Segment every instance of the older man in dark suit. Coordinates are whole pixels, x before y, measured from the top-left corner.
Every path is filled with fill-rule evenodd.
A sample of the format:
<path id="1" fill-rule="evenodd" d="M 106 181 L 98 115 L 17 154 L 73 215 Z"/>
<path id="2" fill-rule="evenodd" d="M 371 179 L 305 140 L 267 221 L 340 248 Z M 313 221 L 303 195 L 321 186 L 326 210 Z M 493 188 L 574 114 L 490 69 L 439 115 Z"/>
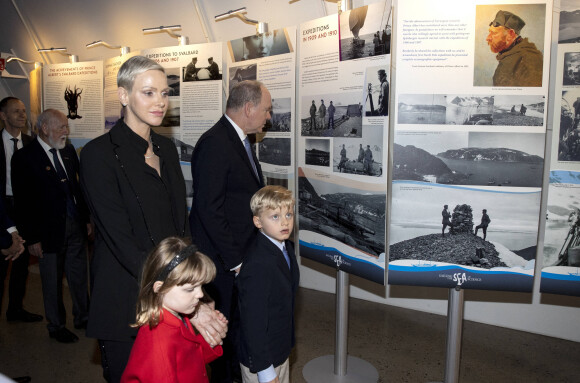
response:
<path id="1" fill-rule="evenodd" d="M 4 127 L 1 132 L 2 142 L 0 146 L 0 194 L 8 216 L 13 221 L 15 220 L 14 201 L 10 174 L 11 170 L 10 166 L 12 157 L 15 152 L 33 140 L 30 136 L 21 132 L 25 129 L 27 120 L 26 107 L 22 101 L 14 97 L 6 97 L 0 101 L 0 119 L 3 123 Z M 4 281 L 11 262 L 11 268 L 9 286 L 9 301 L 6 314 L 8 321 L 37 322 L 44 318 L 40 315 L 31 313 L 23 309 L 23 301 L 25 294 L 28 273 L 29 255 L 28 250 L 19 254 L 14 254 L 0 258 L 0 308 L 4 289 Z M 13 237 L 18 235 L 17 227 L 10 227 L 10 231 Z"/>
<path id="2" fill-rule="evenodd" d="M 270 94 L 264 85 L 256 81 L 243 81 L 232 88 L 227 102 L 225 115 L 209 130 L 200 137 L 192 156 L 192 173 L 194 193 L 190 219 L 193 241 L 199 246 L 200 250 L 214 261 L 217 271 L 216 279 L 207 288 L 208 294 L 215 300 L 216 308 L 228 318 L 230 331 L 224 342 L 224 356 L 212 363 L 212 382 L 233 382 L 232 370 L 239 370 L 235 347 L 232 343 L 236 335 L 237 298 L 234 291 L 234 281 L 243 260 L 244 251 L 254 237 L 257 229 L 253 226 L 250 202 L 252 195 L 264 185 L 261 168 L 255 155 L 251 148 L 249 135 L 261 132 L 267 120 L 271 118 L 272 107 Z"/>
<path id="3" fill-rule="evenodd" d="M 50 337 L 62 343 L 78 342 L 78 337 L 65 327 L 66 315 L 63 302 L 62 289 L 63 271 L 66 275 L 73 303 L 74 326 L 78 329 L 86 328 L 88 314 L 88 289 L 86 239 L 91 230 L 88 217 L 88 212 L 78 181 L 79 163 L 76 151 L 72 145 L 66 143 L 68 132 L 68 119 L 62 112 L 50 108 L 39 115 L 37 123 L 39 137 L 14 155 L 12 161 L 12 179 L 18 223 L 31 254 L 39 258 L 39 262 L 46 318 Z"/>

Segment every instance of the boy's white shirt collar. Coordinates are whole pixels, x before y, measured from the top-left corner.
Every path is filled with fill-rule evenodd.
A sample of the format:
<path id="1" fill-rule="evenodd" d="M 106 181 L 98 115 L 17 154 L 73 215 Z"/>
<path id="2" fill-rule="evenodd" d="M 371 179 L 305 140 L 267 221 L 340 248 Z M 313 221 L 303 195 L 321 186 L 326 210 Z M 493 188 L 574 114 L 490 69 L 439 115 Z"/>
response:
<path id="1" fill-rule="evenodd" d="M 260 233 L 261 233 L 273 243 L 282 251 L 283 251 L 284 243 L 285 242 L 281 242 L 275 239 L 274 239 L 266 234 L 261 230 L 260 229 Z"/>

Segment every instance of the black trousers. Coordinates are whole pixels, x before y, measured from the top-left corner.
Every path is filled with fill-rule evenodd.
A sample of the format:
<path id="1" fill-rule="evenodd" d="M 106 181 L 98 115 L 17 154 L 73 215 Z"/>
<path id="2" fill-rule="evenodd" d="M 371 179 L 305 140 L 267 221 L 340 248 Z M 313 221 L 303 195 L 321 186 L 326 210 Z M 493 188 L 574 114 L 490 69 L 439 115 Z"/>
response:
<path id="1" fill-rule="evenodd" d="M 134 342 L 132 341 L 117 341 L 99 340 L 99 346 L 101 354 L 101 362 L 103 370 L 103 378 L 109 383 L 119 383 L 125 368 L 128 362 L 131 350 Z"/>
<path id="2" fill-rule="evenodd" d="M 235 279 L 235 272 L 229 272 L 227 273 L 219 272 L 213 282 L 207 285 L 205 289 L 208 294 L 215 302 L 215 308 L 224 314 L 228 320 L 228 332 L 226 337 L 223 341 L 223 356 L 210 363 L 211 371 L 211 383 L 232 383 L 235 376 L 241 376 L 239 361 L 237 353 L 239 334 L 239 322 L 238 297 Z M 216 266 L 221 268 L 221 265 Z"/>
<path id="3" fill-rule="evenodd" d="M 23 305 L 23 300 L 25 295 L 30 255 L 26 249 L 15 261 L 5 261 L 3 254 L 0 258 L 0 309 L 2 304 L 2 299 L 4 292 L 4 286 L 7 275 L 8 269 L 11 263 L 11 269 L 9 283 L 9 301 L 7 309 L 7 312 L 15 313 L 21 310 Z M 14 201 L 13 197 L 7 197 L 4 201 L 8 216 L 14 221 L 15 216 Z"/>
<path id="4" fill-rule="evenodd" d="M 43 258 L 39 258 L 39 264 L 46 318 L 49 322 L 47 326 L 50 333 L 64 327 L 66 322 L 66 314 L 63 301 L 62 274 L 66 275 L 73 304 L 73 315 L 75 324 L 79 325 L 88 320 L 88 308 L 89 304 L 88 287 L 88 263 L 86 233 L 86 226 L 75 218 L 67 217 L 64 243 L 61 249 L 55 253 L 43 252 Z"/>

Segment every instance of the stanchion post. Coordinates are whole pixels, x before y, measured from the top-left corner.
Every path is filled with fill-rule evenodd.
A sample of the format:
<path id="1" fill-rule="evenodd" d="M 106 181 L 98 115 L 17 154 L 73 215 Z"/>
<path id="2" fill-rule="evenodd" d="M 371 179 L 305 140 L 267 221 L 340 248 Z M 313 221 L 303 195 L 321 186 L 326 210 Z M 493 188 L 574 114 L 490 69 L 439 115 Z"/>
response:
<path id="1" fill-rule="evenodd" d="M 458 286 L 449 290 L 448 315 L 447 337 L 446 352 L 445 383 L 459 383 L 460 356 L 461 352 L 462 331 L 464 304 L 464 291 Z"/>
<path id="2" fill-rule="evenodd" d="M 335 355 L 327 355 L 316 358 L 307 363 L 303 369 L 303 377 L 309 383 L 376 383 L 379 377 L 378 372 L 375 367 L 362 359 L 347 355 L 348 323 L 349 301 L 349 274 L 341 270 L 337 270 L 336 289 L 336 320 Z"/>
<path id="3" fill-rule="evenodd" d="M 334 369 L 334 374 L 338 376 L 345 376 L 347 372 L 347 343 L 348 325 L 349 295 L 348 290 L 349 278 L 349 274 L 343 271 L 339 270 L 337 272 L 336 285 L 336 327 L 335 346 Z"/>

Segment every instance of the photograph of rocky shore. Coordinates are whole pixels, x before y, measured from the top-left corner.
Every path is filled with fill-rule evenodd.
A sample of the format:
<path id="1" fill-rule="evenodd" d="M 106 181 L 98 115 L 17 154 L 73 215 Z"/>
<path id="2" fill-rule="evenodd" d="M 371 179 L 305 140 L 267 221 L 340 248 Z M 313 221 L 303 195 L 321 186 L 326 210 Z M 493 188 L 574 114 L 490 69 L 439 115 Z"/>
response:
<path id="1" fill-rule="evenodd" d="M 528 187 L 541 187 L 543 166 L 544 134 L 526 133 L 450 132 L 410 132 L 398 131 L 395 136 L 393 151 L 393 180 L 409 180 L 443 184 L 458 185 Z"/>
<path id="2" fill-rule="evenodd" d="M 540 195 L 539 191 L 533 192 L 490 190 L 432 184 L 421 184 L 405 181 L 395 181 L 392 188 L 392 209 L 389 233 L 390 250 L 389 257 L 390 261 L 406 259 L 441 262 L 486 268 L 502 266 L 509 267 L 524 267 L 528 261 L 534 259 L 537 240 Z M 489 220 L 485 232 L 481 226 L 475 236 L 476 228 L 484 223 L 483 212 L 485 208 Z M 449 222 L 443 231 L 444 205 L 448 205 Z"/>

